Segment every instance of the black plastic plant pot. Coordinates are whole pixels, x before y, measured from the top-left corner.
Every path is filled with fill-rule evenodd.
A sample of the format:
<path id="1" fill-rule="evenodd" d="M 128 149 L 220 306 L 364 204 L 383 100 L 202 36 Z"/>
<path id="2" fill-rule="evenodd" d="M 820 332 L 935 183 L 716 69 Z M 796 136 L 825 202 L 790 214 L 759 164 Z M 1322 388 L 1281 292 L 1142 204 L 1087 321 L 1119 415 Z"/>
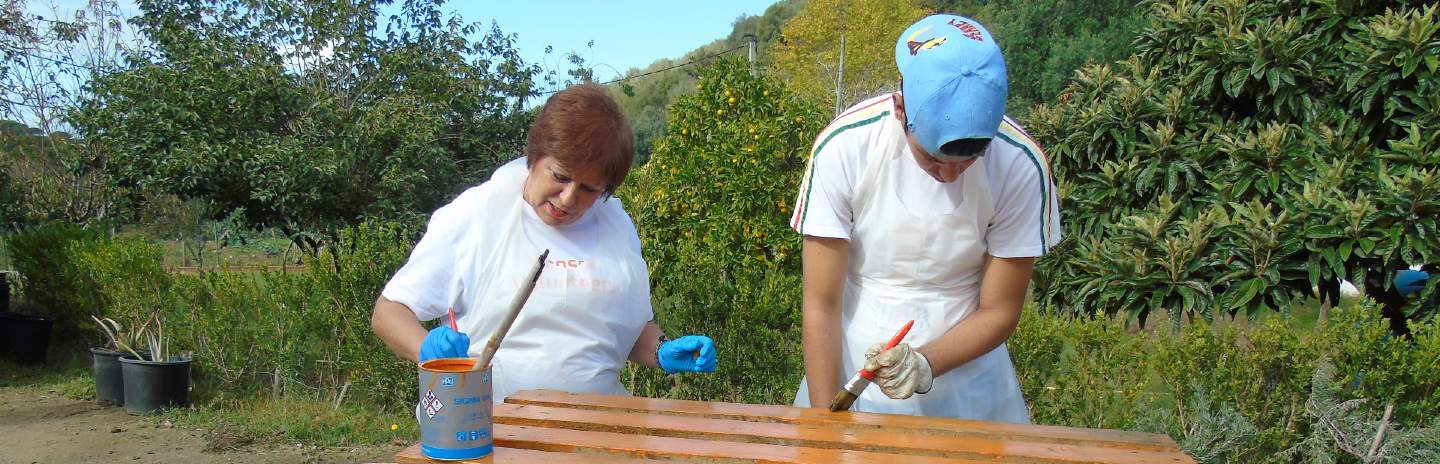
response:
<path id="1" fill-rule="evenodd" d="M 20 364 L 33 365 L 43 364 L 46 358 L 53 322 L 50 318 L 12 313 L 0 313 L 0 335 L 4 335 L 0 342 L 0 353 Z"/>
<path id="2" fill-rule="evenodd" d="M 0 313 L 7 313 L 10 309 L 10 303 L 11 291 L 9 279 L 9 274 L 5 272 L 0 272 Z"/>
<path id="3" fill-rule="evenodd" d="M 93 360 L 92 369 L 96 385 L 96 400 L 102 406 L 119 406 L 124 404 L 124 387 L 120 357 L 124 355 L 123 352 L 101 348 L 90 348 Z"/>
<path id="4" fill-rule="evenodd" d="M 157 413 L 167 407 L 176 407 L 188 405 L 189 380 L 191 358 L 172 357 L 165 361 L 150 361 L 137 359 L 128 355 L 120 358 L 123 380 L 123 403 L 127 413 L 134 415 L 145 415 Z"/>

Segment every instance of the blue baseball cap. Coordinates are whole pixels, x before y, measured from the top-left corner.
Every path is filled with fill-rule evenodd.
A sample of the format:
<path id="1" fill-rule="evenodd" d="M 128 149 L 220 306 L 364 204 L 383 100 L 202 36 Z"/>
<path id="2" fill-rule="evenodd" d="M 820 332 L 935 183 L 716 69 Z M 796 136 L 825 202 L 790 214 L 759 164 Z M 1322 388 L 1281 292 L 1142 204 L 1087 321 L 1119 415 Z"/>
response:
<path id="1" fill-rule="evenodd" d="M 926 17 L 913 24 L 903 32 L 896 44 L 896 63 L 902 78 L 902 95 L 907 117 L 907 128 L 913 133 L 923 149 L 939 158 L 945 158 L 939 149 L 943 144 L 962 139 L 990 139 L 994 137 L 1003 118 L 1008 90 L 1006 67 L 1001 51 L 991 34 L 976 20 L 954 15 L 940 14 Z"/>

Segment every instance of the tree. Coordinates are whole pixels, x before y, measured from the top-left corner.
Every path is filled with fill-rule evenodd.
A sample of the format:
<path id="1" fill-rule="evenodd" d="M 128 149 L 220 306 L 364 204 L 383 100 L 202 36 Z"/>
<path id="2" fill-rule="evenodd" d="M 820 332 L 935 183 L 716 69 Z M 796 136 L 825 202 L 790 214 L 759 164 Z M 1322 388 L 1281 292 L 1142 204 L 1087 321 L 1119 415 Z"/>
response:
<path id="1" fill-rule="evenodd" d="M 652 154 L 653 142 L 664 136 L 670 107 L 680 96 L 692 93 L 698 80 L 698 73 L 693 65 L 686 65 L 728 50 L 736 51 L 726 55 L 737 55 L 746 51 L 742 46 L 748 45 L 747 34 L 757 36 L 757 67 L 763 69 L 773 60 L 771 51 L 779 39 L 781 26 L 796 14 L 804 3 L 800 0 L 783 0 L 769 6 L 761 16 L 743 15 L 736 20 L 729 35 L 693 50 L 678 58 L 658 60 L 642 69 L 628 69 L 623 80 L 611 92 L 631 124 L 636 136 L 637 165 L 646 163 Z"/>
<path id="2" fill-rule="evenodd" d="M 1146 24 L 1147 12 L 1139 0 L 1055 0 L 1040 2 L 1020 2 L 1004 0 L 933 0 L 926 2 L 936 10 L 972 17 L 986 25 L 1004 51 L 1009 77 L 1010 98 L 1009 113 L 1022 116 L 1033 104 L 1053 102 L 1074 76 L 1075 71 L 1089 64 L 1113 62 L 1127 57 L 1132 51 L 1131 41 Z"/>
<path id="3" fill-rule="evenodd" d="M 811 0 L 782 28 L 780 45 L 775 47 L 773 70 L 796 92 L 805 98 L 834 107 L 836 113 L 853 103 L 888 90 L 898 90 L 899 77 L 894 58 L 894 46 L 900 34 L 911 24 L 925 15 L 926 11 L 910 0 Z M 842 35 L 844 40 L 843 57 L 841 51 Z M 837 73 L 843 73 L 843 79 L 837 79 Z"/>
<path id="4" fill-rule="evenodd" d="M 827 120 L 827 112 L 793 94 L 775 77 L 751 74 L 745 61 L 727 57 L 704 67 L 695 92 L 679 97 L 672 107 L 666 134 L 655 142 L 653 160 L 631 172 L 631 178 L 618 192 L 636 223 L 650 270 L 657 321 L 664 327 L 681 327 L 711 336 L 722 346 L 745 344 L 770 347 L 765 357 L 722 352 L 717 374 L 686 379 L 693 392 L 727 392 L 724 401 L 772 403 L 793 396 L 794 386 L 768 383 L 764 389 L 742 388 L 776 372 L 799 372 L 801 356 L 793 335 L 799 331 L 798 303 L 800 237 L 787 227 L 786 219 L 806 163 L 813 138 Z M 633 376 L 633 390 L 641 394 L 675 394 L 677 389 L 664 386 L 672 381 L 651 372 Z"/>
<path id="5" fill-rule="evenodd" d="M 7 179 L 5 195 L 14 202 L 5 208 L 4 228 L 16 228 L 51 220 L 87 223 L 110 217 L 116 191 L 104 176 L 105 156 L 84 141 L 73 138 L 65 115 L 90 94 L 86 82 L 93 73 L 111 68 L 117 64 L 126 45 L 120 40 L 124 33 L 115 1 L 92 1 L 68 18 L 26 13 L 19 2 L 8 0 L 0 2 L 0 120 L 0 170 Z"/>
<path id="6" fill-rule="evenodd" d="M 1313 287 L 1347 278 L 1374 296 L 1392 292 L 1394 270 L 1440 260 L 1440 104 L 1439 28 L 1435 5 L 1419 3 L 1195 0 L 1151 5 L 1150 25 L 1135 39 L 1135 54 L 1126 60 L 1084 68 L 1054 105 L 1042 105 L 1031 111 L 1029 128 L 1046 145 L 1056 168 L 1067 218 L 1065 252 L 1048 255 L 1037 267 L 1038 294 L 1050 308 L 1088 313 L 1100 308 L 1144 316 L 1155 309 L 1193 317 L 1287 309 L 1292 300 L 1310 295 Z M 1389 303 L 1384 310 L 1397 334 L 1407 334 L 1406 319 L 1434 317 L 1437 302 L 1433 284 L 1416 299 Z"/>
<path id="7" fill-rule="evenodd" d="M 442 2 L 407 0 L 387 22 L 377 10 L 382 1 L 360 0 L 340 3 L 315 1 L 184 0 L 139 2 L 142 13 L 132 21 L 152 47 L 134 52 L 123 69 L 94 78 L 95 94 L 73 115 L 81 134 L 110 153 L 109 170 L 118 185 L 141 191 L 210 199 L 222 213 L 243 209 L 250 224 L 280 226 L 301 244 L 312 247 L 365 216 L 413 217 L 433 209 L 517 154 L 532 115 L 519 107 L 522 98 L 532 95 L 537 67 L 522 63 L 514 47 L 514 38 L 492 25 L 487 31 L 441 12 Z M 477 41 L 466 38 L 485 31 Z"/>

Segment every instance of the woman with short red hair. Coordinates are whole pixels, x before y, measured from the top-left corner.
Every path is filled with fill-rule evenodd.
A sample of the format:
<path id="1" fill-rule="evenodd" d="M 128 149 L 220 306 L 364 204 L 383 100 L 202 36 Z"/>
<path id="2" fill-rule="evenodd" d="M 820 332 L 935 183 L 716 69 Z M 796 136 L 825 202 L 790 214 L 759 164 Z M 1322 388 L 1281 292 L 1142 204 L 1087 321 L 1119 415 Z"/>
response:
<path id="1" fill-rule="evenodd" d="M 580 84 L 551 96 L 528 131 L 525 156 L 498 168 L 489 181 L 468 190 L 433 214 L 426 232 L 403 267 L 392 277 L 375 303 L 371 327 L 393 352 L 410 361 L 477 355 L 485 346 L 469 341 L 493 333 L 535 259 L 544 250 L 551 250 L 541 277 L 493 359 L 493 401 L 498 402 L 517 390 L 542 388 L 581 393 L 628 394 L 617 378 L 626 361 L 673 372 L 713 372 L 717 348 L 710 338 L 693 334 L 670 341 L 653 320 L 646 267 L 634 224 L 613 193 L 621 184 L 633 163 L 633 134 L 615 102 L 596 84 Z M 419 323 L 445 316 L 453 307 L 458 331 L 443 323 L 428 332 Z"/>

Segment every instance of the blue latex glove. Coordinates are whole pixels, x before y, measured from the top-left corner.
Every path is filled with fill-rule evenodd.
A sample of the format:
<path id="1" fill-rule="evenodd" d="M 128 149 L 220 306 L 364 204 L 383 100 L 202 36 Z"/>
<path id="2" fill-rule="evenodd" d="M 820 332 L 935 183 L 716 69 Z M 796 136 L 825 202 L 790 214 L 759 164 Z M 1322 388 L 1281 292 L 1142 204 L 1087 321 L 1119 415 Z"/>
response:
<path id="1" fill-rule="evenodd" d="M 687 335 L 664 343 L 658 348 L 657 359 L 661 367 L 666 373 L 689 372 L 713 372 L 716 368 L 716 347 L 714 341 L 708 337 L 699 335 Z"/>
<path id="2" fill-rule="evenodd" d="M 420 348 L 419 361 L 423 362 L 431 359 L 467 357 L 470 343 L 468 336 L 458 332 L 446 325 L 442 325 L 430 331 L 424 339 Z"/>
<path id="3" fill-rule="evenodd" d="M 1394 285 L 1397 291 L 1402 295 L 1406 295 L 1418 292 L 1424 289 L 1428 281 L 1429 274 L 1423 271 L 1411 270 L 1400 270 L 1394 278 Z"/>

